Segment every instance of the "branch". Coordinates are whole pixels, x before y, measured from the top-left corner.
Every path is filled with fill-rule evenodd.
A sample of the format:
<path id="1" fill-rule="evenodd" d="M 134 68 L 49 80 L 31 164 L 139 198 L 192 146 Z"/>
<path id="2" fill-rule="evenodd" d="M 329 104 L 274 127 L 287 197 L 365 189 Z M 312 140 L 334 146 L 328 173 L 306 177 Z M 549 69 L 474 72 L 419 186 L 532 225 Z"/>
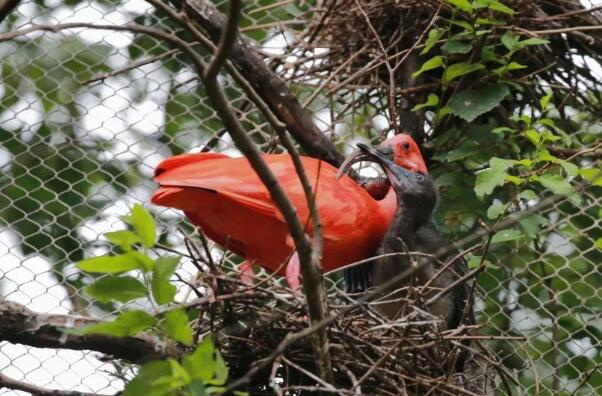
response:
<path id="1" fill-rule="evenodd" d="M 43 388 L 38 386 L 15 380 L 0 373 L 0 389 L 4 388 L 26 392 L 32 395 L 41 396 L 99 396 L 95 393 L 91 393 L 75 391 L 52 390 Z"/>
<path id="2" fill-rule="evenodd" d="M 245 156 L 270 193 L 273 200 L 285 219 L 294 242 L 301 266 L 304 288 L 307 300 L 309 318 L 311 324 L 322 321 L 326 314 L 326 297 L 321 282 L 321 272 L 320 263 L 313 260 L 312 249 L 296 210 L 286 193 L 262 157 L 262 153 L 248 136 L 232 110 L 217 79 L 217 72 L 225 60 L 220 54 L 213 57 L 212 63 L 219 62 L 217 71 L 210 73 L 198 70 L 203 80 L 209 98 L 237 147 Z M 320 328 L 318 332 L 312 332 L 312 337 L 314 353 L 318 366 L 320 376 L 331 383 L 332 373 L 327 334 L 325 328 Z M 237 27 L 240 10 L 240 0 L 231 0 L 229 22 L 223 25 L 226 31 Z M 225 32 L 222 37 L 229 36 L 233 38 L 230 42 L 221 42 L 217 52 L 227 53 L 230 46 L 234 46 L 236 41 L 236 34 Z M 297 169 L 302 179 L 304 174 L 303 170 Z M 312 200 L 313 196 L 310 189 L 308 199 Z M 309 207 L 313 207 L 312 201 Z"/>
<path id="3" fill-rule="evenodd" d="M 221 35 L 218 46 L 209 65 L 205 71 L 205 75 L 204 78 L 208 79 L 212 79 L 216 78 L 219 71 L 225 62 L 229 52 L 236 40 L 237 36 L 237 30 L 242 8 L 242 1 L 231 1 L 227 23 L 223 28 L 223 32 Z"/>
<path id="4" fill-rule="evenodd" d="M 598 158 L 602 157 L 602 143 L 592 147 L 572 148 L 568 148 L 556 146 L 548 146 L 548 150 L 555 155 L 561 156 L 564 158 L 569 157 L 569 159 L 573 159 L 577 157 L 582 156 Z"/>
<path id="5" fill-rule="evenodd" d="M 86 325 L 100 323 L 100 320 L 76 315 L 57 315 L 37 313 L 30 310 L 22 304 L 1 300 L 0 305 L 0 341 L 7 341 L 11 343 L 28 345 L 33 347 L 78 350 L 90 350 L 138 364 L 153 360 L 180 356 L 181 351 L 173 345 L 168 345 L 149 336 L 144 335 L 123 338 L 97 334 L 83 335 L 73 335 L 64 333 L 64 329 L 74 329 Z"/>
<path id="6" fill-rule="evenodd" d="M 103 81 L 108 78 L 113 77 L 118 75 L 141 67 L 158 61 L 164 59 L 180 52 L 180 49 L 173 49 L 160 54 L 160 55 L 147 58 L 132 63 L 120 68 L 113 70 L 112 72 L 104 73 L 94 76 L 91 78 L 82 82 L 82 85 L 85 85 L 100 81 Z M 192 43 L 191 46 L 196 44 L 197 43 Z"/>
<path id="7" fill-rule="evenodd" d="M 0 5 L 0 23 L 2 23 L 7 16 L 19 5 L 20 1 L 21 0 L 4 0 Z"/>
<path id="8" fill-rule="evenodd" d="M 311 114 L 305 110 L 283 81 L 270 69 L 245 38 L 240 37 L 237 41 L 233 42 L 229 52 L 231 61 L 241 73 L 257 91 L 260 97 L 267 103 L 278 119 L 286 125 L 287 129 L 308 155 L 321 159 L 335 166 L 339 165 L 343 158 L 335 146 L 315 125 Z M 171 0 L 178 9 L 184 8 L 191 20 L 204 29 L 214 43 L 219 43 L 223 29 L 227 24 L 227 18 L 210 2 L 206 0 Z"/>

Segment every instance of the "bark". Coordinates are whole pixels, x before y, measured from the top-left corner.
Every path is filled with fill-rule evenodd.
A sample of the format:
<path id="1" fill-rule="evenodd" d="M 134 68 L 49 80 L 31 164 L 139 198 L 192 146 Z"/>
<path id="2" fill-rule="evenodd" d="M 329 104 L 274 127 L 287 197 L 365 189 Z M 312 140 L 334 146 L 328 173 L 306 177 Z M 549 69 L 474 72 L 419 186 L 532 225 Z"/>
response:
<path id="1" fill-rule="evenodd" d="M 36 313 L 21 304 L 9 301 L 0 301 L 0 341 L 7 341 L 11 343 L 28 345 L 33 347 L 78 350 L 90 350 L 100 352 L 113 358 L 126 360 L 130 362 L 139 364 L 156 359 L 164 359 L 170 356 L 179 357 L 182 352 L 174 346 L 167 345 L 152 337 L 144 335 L 123 338 L 97 334 L 85 335 L 74 335 L 65 333 L 64 329 L 73 329 L 87 325 L 100 323 L 100 320 L 76 315 L 67 315 Z"/>

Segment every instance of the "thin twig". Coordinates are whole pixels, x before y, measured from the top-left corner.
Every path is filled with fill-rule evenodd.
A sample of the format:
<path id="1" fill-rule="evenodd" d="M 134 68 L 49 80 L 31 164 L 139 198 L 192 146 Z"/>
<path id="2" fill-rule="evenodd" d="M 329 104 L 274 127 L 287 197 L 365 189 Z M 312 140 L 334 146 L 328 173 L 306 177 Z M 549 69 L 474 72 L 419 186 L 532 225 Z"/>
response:
<path id="1" fill-rule="evenodd" d="M 300 261 L 304 281 L 304 290 L 306 294 L 310 324 L 320 322 L 326 315 L 326 300 L 324 291 L 320 281 L 321 275 L 320 269 L 313 260 L 312 247 L 305 233 L 296 211 L 286 193 L 262 157 L 262 154 L 246 133 L 230 107 L 221 87 L 216 78 L 218 72 L 206 73 L 199 70 L 206 88 L 207 94 L 237 147 L 245 156 L 270 193 L 273 200 L 285 219 L 294 242 Z M 327 338 L 323 330 L 320 328 L 318 340 L 314 338 L 314 351 L 321 377 L 328 381 L 332 378 L 330 358 L 329 358 Z M 231 0 L 230 17 L 237 18 L 241 8 L 239 0 Z M 223 43 L 221 51 L 227 53 L 234 40 Z M 238 24 L 228 23 L 225 28 L 226 32 Z M 221 68 L 225 58 L 218 63 Z M 235 31 L 230 37 L 236 37 Z M 221 55 L 218 59 L 222 59 Z"/>
<path id="2" fill-rule="evenodd" d="M 54 389 L 48 389 L 20 381 L 18 381 L 0 373 L 0 389 L 6 388 L 19 391 L 26 392 L 32 395 L 43 396 L 98 396 L 98 393 L 92 393 L 76 391 L 70 391 Z"/>

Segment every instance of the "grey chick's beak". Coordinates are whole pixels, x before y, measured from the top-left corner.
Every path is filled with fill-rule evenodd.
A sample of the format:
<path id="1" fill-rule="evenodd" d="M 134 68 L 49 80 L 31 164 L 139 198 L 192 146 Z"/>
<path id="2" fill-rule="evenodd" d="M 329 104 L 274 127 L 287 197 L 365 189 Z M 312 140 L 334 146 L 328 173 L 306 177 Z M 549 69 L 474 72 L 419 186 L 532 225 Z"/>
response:
<path id="1" fill-rule="evenodd" d="M 387 175 L 389 180 L 392 185 L 398 185 L 402 182 L 404 178 L 408 178 L 412 175 L 408 170 L 397 164 L 390 159 L 379 150 L 377 148 L 371 147 L 361 143 L 358 143 L 357 145 L 365 158 L 376 162 L 380 164 Z"/>
<path id="2" fill-rule="evenodd" d="M 341 178 L 343 174 L 348 173 L 352 165 L 356 163 L 364 161 L 368 161 L 377 162 L 372 155 L 368 155 L 366 151 L 360 148 L 359 148 L 346 157 L 344 161 L 340 166 L 338 171 L 336 175 L 337 180 Z M 390 145 L 386 144 L 382 144 L 370 148 L 379 153 L 383 156 L 392 155 L 393 151 Z M 357 147 L 370 147 L 366 145 L 358 142 Z"/>

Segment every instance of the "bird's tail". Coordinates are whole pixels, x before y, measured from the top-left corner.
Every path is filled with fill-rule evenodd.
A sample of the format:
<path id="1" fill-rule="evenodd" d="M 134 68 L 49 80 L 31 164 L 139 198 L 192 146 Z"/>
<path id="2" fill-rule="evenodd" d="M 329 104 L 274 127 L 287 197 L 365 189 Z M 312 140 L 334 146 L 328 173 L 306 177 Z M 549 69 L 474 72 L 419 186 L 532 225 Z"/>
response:
<path id="1" fill-rule="evenodd" d="M 173 156 L 168 158 L 163 161 L 155 168 L 154 173 L 154 177 L 157 177 L 166 171 L 182 166 L 193 163 L 209 160 L 220 158 L 229 158 L 227 154 L 208 152 L 203 152 L 201 153 L 192 153 Z"/>
<path id="2" fill-rule="evenodd" d="M 151 202 L 156 205 L 167 207 L 174 207 L 180 209 L 185 209 L 180 207 L 181 197 L 179 197 L 179 193 L 183 192 L 185 188 L 177 187 L 172 187 L 169 186 L 165 187 L 159 187 L 154 193 L 151 198 Z"/>

